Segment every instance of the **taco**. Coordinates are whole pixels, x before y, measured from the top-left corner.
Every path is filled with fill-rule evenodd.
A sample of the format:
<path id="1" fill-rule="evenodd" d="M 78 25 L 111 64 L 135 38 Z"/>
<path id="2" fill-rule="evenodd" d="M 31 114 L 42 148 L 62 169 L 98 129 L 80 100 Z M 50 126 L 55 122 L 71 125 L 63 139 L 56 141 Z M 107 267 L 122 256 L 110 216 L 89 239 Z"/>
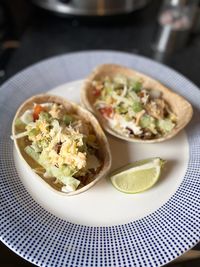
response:
<path id="1" fill-rule="evenodd" d="M 13 121 L 12 130 L 12 138 L 19 154 L 37 175 L 52 188 L 67 195 L 74 195 L 82 192 L 93 186 L 96 182 L 107 174 L 111 165 L 111 156 L 109 146 L 105 135 L 98 122 L 91 113 L 79 106 L 60 97 L 46 94 L 32 96 L 20 106 Z"/>
<path id="2" fill-rule="evenodd" d="M 133 142 L 148 143 L 152 143 L 164 141 L 173 137 L 188 124 L 192 116 L 193 112 L 191 104 L 181 96 L 169 89 L 159 82 L 143 74 L 122 66 L 110 64 L 98 66 L 85 81 L 81 93 L 81 101 L 84 106 L 96 115 L 100 123 L 105 130 L 111 134 L 121 139 Z"/>

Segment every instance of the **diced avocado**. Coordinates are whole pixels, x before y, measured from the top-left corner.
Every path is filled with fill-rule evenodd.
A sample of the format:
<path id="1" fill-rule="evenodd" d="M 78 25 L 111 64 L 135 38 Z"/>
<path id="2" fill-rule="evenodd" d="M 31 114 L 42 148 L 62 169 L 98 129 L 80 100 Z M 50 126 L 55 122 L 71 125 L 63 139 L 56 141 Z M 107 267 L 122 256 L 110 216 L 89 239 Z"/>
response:
<path id="1" fill-rule="evenodd" d="M 51 115 L 47 112 L 42 111 L 39 115 L 39 119 L 44 120 L 48 122 L 50 121 L 51 117 Z"/>
<path id="2" fill-rule="evenodd" d="M 165 133 L 167 133 L 171 131 L 175 126 L 175 122 L 174 124 L 170 119 L 161 119 L 163 120 L 158 120 L 157 124 L 158 128 L 160 128 L 161 131 Z"/>
<path id="3" fill-rule="evenodd" d="M 156 125 L 156 120 L 152 117 L 146 114 L 142 116 L 139 123 L 142 128 L 146 128 L 150 130 L 152 133 L 157 134 Z"/>
<path id="4" fill-rule="evenodd" d="M 74 121 L 73 117 L 67 114 L 66 113 L 63 117 L 63 122 L 67 125 L 68 125 L 72 122 Z"/>
<path id="5" fill-rule="evenodd" d="M 130 83 L 130 89 L 131 89 L 137 93 L 140 92 L 140 91 L 142 87 L 142 83 L 138 81 L 131 80 Z"/>
<path id="6" fill-rule="evenodd" d="M 132 107 L 134 112 L 136 112 L 136 113 L 141 111 L 143 108 L 141 103 L 137 101 L 134 101 Z"/>

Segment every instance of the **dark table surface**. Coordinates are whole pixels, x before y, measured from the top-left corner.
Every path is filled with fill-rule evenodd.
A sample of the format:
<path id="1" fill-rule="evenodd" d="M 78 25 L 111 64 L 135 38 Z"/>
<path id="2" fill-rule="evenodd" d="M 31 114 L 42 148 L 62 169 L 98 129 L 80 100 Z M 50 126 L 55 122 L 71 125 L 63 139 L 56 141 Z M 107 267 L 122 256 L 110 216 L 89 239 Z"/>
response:
<path id="1" fill-rule="evenodd" d="M 35 7 L 28 1 L 19 0 L 13 1 L 8 0 L 4 1 L 8 6 L 11 23 L 11 32 L 7 35 L 20 41 L 19 47 L 12 52 L 10 58 L 2 65 L 5 67 L 6 75 L 0 78 L 0 84 L 21 70 L 34 63 L 49 57 L 65 53 L 88 50 L 115 50 L 128 52 L 137 54 L 152 58 L 157 58 L 152 48 L 152 44 L 156 34 L 158 25 L 156 20 L 159 8 L 160 1 L 152 1 L 150 5 L 141 10 L 125 16 L 121 16 L 105 18 L 83 18 L 71 17 L 65 18 L 56 16 L 52 13 L 46 12 Z M 197 30 L 191 34 L 188 44 L 180 50 L 164 59 L 163 62 L 184 75 L 192 81 L 198 86 L 200 86 L 200 30 Z M 25 261 L 8 249 L 5 245 L 0 244 L 0 266 L 34 266 Z M 173 264 L 173 266 L 200 266 L 200 260 L 189 262 Z M 200 249 L 200 244 L 194 248 Z"/>

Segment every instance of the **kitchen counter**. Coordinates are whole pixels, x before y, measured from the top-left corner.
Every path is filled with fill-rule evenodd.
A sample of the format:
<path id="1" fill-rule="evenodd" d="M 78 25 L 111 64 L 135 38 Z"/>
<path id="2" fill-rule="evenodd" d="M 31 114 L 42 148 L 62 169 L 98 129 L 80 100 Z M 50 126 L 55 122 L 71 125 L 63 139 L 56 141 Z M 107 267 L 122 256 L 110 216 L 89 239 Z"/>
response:
<path id="1" fill-rule="evenodd" d="M 49 57 L 65 53 L 78 51 L 99 49 L 102 50 L 116 50 L 143 55 L 152 58 L 157 58 L 152 49 L 152 43 L 156 34 L 157 26 L 156 18 L 159 10 L 159 1 L 152 1 L 152 3 L 142 10 L 133 13 L 125 16 L 121 16 L 104 18 L 77 18 L 73 17 L 67 18 L 58 17 L 53 14 L 34 7 L 29 8 L 29 16 L 26 21 L 27 24 L 23 32 L 20 36 L 20 47 L 14 53 L 7 67 L 7 74 L 6 79 L 28 66 L 34 63 Z M 200 65 L 200 28 L 198 33 L 193 33 L 187 45 L 179 51 L 167 58 L 164 63 L 183 74 L 200 87 L 200 77 L 199 73 Z M 22 28 L 21 23 L 17 29 Z"/>
<path id="2" fill-rule="evenodd" d="M 56 16 L 51 13 L 43 11 L 30 4 L 20 5 L 21 9 L 10 12 L 19 13 L 21 18 L 26 12 L 26 19 L 18 19 L 20 16 L 14 16 L 14 21 L 16 25 L 17 38 L 19 39 L 20 45 L 12 54 L 6 65 L 6 75 L 0 79 L 1 83 L 21 70 L 37 62 L 47 58 L 65 53 L 88 50 L 115 50 L 138 54 L 155 59 L 157 57 L 152 49 L 152 43 L 154 39 L 158 25 L 156 19 L 159 7 L 159 1 L 152 1 L 152 3 L 142 10 L 133 13 L 125 16 L 121 16 L 104 18 L 79 18 L 71 17 L 65 18 Z M 181 73 L 192 81 L 198 86 L 200 86 L 200 33 L 193 33 L 187 45 L 179 51 L 162 61 L 169 66 Z M 1 244 L 0 246 L 1 262 L 0 266 L 34 266 L 23 260 Z M 179 263 L 177 266 L 199 266 L 200 260 L 196 260 L 188 265 Z M 196 248 L 200 248 L 199 244 Z"/>

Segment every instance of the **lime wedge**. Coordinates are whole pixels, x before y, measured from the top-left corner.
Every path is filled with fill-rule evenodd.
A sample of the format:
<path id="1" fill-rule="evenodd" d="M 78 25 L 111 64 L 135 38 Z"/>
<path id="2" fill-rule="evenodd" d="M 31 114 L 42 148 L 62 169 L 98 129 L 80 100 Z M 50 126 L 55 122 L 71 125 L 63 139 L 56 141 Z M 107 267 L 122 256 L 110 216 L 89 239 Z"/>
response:
<path id="1" fill-rule="evenodd" d="M 159 158 L 151 158 L 153 159 L 148 159 L 139 161 L 128 165 L 119 169 L 112 174 L 110 178 L 112 183 L 115 188 L 122 192 L 131 194 L 138 193 L 144 191 L 145 191 L 153 186 L 158 180 L 160 176 L 161 172 L 161 170 L 165 162 L 165 161 Z"/>

